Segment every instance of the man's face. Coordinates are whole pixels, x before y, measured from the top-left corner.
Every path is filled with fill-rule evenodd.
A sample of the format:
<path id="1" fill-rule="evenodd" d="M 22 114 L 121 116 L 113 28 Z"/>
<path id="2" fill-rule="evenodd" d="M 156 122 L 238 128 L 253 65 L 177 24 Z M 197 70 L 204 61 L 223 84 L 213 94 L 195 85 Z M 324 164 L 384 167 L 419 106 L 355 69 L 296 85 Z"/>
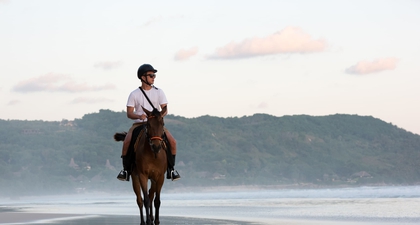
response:
<path id="1" fill-rule="evenodd" d="M 148 71 L 146 74 L 146 81 L 151 84 L 154 84 L 154 80 L 156 76 L 156 74 L 152 71 Z"/>

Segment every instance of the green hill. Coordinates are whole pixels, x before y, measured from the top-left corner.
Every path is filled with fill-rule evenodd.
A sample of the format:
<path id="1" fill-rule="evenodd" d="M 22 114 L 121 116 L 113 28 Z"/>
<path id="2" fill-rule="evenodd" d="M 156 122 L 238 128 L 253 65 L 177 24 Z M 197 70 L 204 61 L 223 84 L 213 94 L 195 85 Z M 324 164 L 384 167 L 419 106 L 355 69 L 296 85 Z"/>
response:
<path id="1" fill-rule="evenodd" d="M 176 182 L 166 182 L 164 187 L 214 186 L 223 185 L 276 185 L 309 184 L 314 186 L 339 185 L 418 184 L 420 180 L 420 136 L 406 131 L 393 125 L 369 116 L 345 115 L 313 116 L 301 115 L 277 117 L 264 114 L 257 114 L 246 117 L 222 118 L 207 116 L 190 119 L 178 116 L 168 115 L 165 119 L 165 125 L 178 140 L 177 169 L 183 178 Z M 0 120 L 0 191 L 4 194 L 69 193 L 77 191 L 109 191 L 121 189 L 121 182 L 115 178 L 121 167 L 121 144 L 113 140 L 113 133 L 128 130 L 131 124 L 124 112 L 116 112 L 100 109 L 99 113 L 88 114 L 73 121 L 64 120 L 59 122 Z"/>

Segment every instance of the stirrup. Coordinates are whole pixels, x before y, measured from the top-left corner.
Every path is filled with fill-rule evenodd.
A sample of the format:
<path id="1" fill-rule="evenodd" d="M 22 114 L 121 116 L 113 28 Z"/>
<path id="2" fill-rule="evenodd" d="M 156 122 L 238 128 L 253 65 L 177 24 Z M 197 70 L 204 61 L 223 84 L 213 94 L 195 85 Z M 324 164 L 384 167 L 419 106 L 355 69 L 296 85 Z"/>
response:
<path id="1" fill-rule="evenodd" d="M 123 170 L 121 170 L 117 177 L 117 179 L 121 180 L 122 181 L 129 181 L 130 177 L 129 179 L 129 173 L 127 171 Z"/>
<path id="2" fill-rule="evenodd" d="M 171 180 L 174 181 L 179 180 L 181 177 L 178 172 L 179 171 L 173 170 L 171 172 Z"/>

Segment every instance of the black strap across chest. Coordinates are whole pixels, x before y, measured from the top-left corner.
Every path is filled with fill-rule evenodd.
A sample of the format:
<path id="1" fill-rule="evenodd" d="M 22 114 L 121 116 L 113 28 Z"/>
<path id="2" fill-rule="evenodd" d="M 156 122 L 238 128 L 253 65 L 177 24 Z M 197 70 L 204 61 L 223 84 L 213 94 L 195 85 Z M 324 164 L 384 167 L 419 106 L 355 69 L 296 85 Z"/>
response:
<path id="1" fill-rule="evenodd" d="M 144 91 L 140 86 L 139 88 L 142 92 L 151 106 L 152 106 L 153 110 L 155 110 L 156 109 L 148 97 Z"/>

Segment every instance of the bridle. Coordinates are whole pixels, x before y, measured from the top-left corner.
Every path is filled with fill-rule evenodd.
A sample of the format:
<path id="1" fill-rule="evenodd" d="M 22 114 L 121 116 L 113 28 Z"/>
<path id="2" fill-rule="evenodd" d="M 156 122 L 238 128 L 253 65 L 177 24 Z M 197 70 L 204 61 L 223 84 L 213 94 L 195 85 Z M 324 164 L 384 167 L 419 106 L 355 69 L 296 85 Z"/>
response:
<path id="1" fill-rule="evenodd" d="M 149 121 L 151 119 L 157 117 L 153 115 L 152 115 L 148 117 L 146 128 L 146 132 L 145 133 L 152 151 L 155 153 L 155 158 L 156 156 L 156 155 L 162 148 L 164 140 L 162 137 L 163 137 L 163 133 L 161 137 L 157 136 L 150 136 L 148 132 L 148 127 L 150 126 Z M 154 140 L 158 140 L 159 141 L 159 145 L 154 145 L 153 142 Z"/>

